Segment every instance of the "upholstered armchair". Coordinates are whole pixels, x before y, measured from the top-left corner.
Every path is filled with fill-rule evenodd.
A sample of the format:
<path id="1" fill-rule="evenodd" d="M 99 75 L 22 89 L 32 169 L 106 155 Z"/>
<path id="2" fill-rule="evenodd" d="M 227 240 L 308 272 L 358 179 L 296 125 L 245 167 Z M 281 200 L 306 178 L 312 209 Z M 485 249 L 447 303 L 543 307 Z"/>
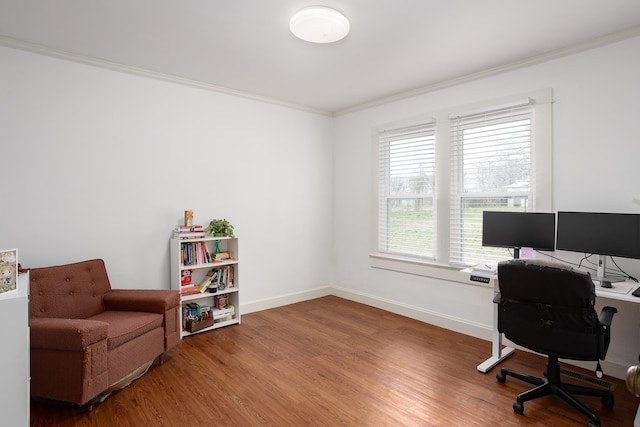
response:
<path id="1" fill-rule="evenodd" d="M 96 259 L 65 265 L 32 269 L 30 275 L 30 321 L 31 343 L 30 360 L 32 397 L 62 401 L 82 405 L 102 400 L 112 391 L 125 386 L 146 372 L 158 356 L 162 357 L 163 353 L 178 344 L 180 340 L 178 291 L 154 290 L 112 289 L 103 260 Z"/>

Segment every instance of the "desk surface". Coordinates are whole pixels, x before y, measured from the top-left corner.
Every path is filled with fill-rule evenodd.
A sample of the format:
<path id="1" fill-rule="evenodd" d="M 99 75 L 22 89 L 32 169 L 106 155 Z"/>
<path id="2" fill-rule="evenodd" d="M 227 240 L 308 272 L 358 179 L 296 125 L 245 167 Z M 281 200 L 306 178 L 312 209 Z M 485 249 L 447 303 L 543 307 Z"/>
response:
<path id="1" fill-rule="evenodd" d="M 612 288 L 602 288 L 597 281 L 594 281 L 596 288 L 596 293 L 597 297 L 631 302 L 636 303 L 640 303 L 640 297 L 633 296 L 632 293 L 636 288 L 640 287 L 640 283 L 634 282 L 618 282 L 612 283 Z"/>
<path id="2" fill-rule="evenodd" d="M 597 297 L 636 303 L 640 303 L 640 297 L 633 296 L 632 293 L 636 288 L 640 287 L 640 283 L 629 281 L 612 283 L 612 288 L 604 288 L 600 286 L 599 281 L 594 280 L 594 283 Z M 494 283 L 494 289 L 497 291 L 497 273 L 489 269 L 485 270 L 476 268 L 467 268 L 462 270 L 462 272 L 469 273 L 470 277 L 477 276 L 485 277 L 489 280 L 496 280 Z M 472 281 L 479 281 L 477 280 L 469 279 Z"/>

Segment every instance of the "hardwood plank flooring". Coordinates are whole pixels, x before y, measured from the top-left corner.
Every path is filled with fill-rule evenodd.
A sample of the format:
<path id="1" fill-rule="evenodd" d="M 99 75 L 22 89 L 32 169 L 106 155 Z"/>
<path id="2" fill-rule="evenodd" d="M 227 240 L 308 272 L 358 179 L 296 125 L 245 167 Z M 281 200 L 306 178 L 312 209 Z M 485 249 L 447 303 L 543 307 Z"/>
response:
<path id="1" fill-rule="evenodd" d="M 185 338 L 178 347 L 166 353 L 164 365 L 154 364 L 146 375 L 93 407 L 90 412 L 83 408 L 31 401 L 31 426 L 210 426 L 497 426 L 587 426 L 586 418 L 555 397 L 547 397 L 525 403 L 524 416 L 513 413 L 512 406 L 515 396 L 531 386 L 511 378 L 501 385 L 495 378 L 496 368 L 484 375 L 475 369 L 490 353 L 491 343 L 330 295 L 314 300 L 244 315 L 241 324 Z M 585 397 L 581 400 L 600 415 L 603 426 L 632 426 L 639 400 L 628 392 L 622 380 L 604 377 L 616 385 L 614 409 L 604 408 L 598 398 Z M 539 375 L 546 365 L 543 357 L 517 350 L 514 355 L 500 365 Z"/>

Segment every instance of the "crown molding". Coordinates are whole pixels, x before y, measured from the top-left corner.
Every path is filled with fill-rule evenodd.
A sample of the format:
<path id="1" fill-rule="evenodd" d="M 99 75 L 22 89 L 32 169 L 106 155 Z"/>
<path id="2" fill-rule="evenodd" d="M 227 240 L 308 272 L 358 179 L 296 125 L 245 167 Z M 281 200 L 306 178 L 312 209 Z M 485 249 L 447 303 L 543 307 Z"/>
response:
<path id="1" fill-rule="evenodd" d="M 185 78 L 103 60 L 87 56 L 72 53 L 0 35 L 0 46 L 22 50 L 64 60 L 154 79 L 262 102 L 330 117 L 334 117 L 421 95 L 515 70 L 575 54 L 581 52 L 611 44 L 640 35 L 640 25 L 625 30 L 594 39 L 575 45 L 501 66 L 439 82 L 411 90 L 402 92 L 389 96 L 379 98 L 336 111 L 328 111 L 291 103 L 250 93 Z"/>
<path id="2" fill-rule="evenodd" d="M 199 81 L 153 71 L 145 69 L 121 64 L 91 57 L 72 53 L 61 50 L 0 35 L 0 46 L 26 51 L 63 60 L 139 76 L 167 82 L 182 85 L 262 102 L 322 115 L 332 116 L 332 113 L 324 110 L 316 109 L 287 102 L 272 98 L 265 97 L 250 93 L 210 84 Z"/>
<path id="3" fill-rule="evenodd" d="M 333 116 L 339 116 L 397 101 L 410 98 L 461 84 L 467 83 L 515 70 L 542 63 L 611 44 L 624 40 L 632 38 L 640 35 L 640 26 L 636 26 L 623 31 L 614 33 L 565 48 L 532 57 L 519 61 L 486 70 L 439 82 L 436 83 L 382 98 L 378 98 L 368 102 L 334 112 Z"/>

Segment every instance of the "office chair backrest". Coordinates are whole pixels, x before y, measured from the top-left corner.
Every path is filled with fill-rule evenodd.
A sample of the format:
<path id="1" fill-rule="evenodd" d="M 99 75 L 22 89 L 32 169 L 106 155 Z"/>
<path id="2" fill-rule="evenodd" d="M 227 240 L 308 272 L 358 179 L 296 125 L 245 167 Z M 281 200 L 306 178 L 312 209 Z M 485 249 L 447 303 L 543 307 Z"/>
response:
<path id="1" fill-rule="evenodd" d="M 589 274 L 564 265 L 537 260 L 512 260 L 498 263 L 498 278 L 500 293 L 498 300 L 499 308 L 499 330 L 513 342 L 541 353 L 569 359 L 590 360 L 597 360 L 604 357 L 609 339 L 598 319 L 595 309 L 595 288 Z"/>

